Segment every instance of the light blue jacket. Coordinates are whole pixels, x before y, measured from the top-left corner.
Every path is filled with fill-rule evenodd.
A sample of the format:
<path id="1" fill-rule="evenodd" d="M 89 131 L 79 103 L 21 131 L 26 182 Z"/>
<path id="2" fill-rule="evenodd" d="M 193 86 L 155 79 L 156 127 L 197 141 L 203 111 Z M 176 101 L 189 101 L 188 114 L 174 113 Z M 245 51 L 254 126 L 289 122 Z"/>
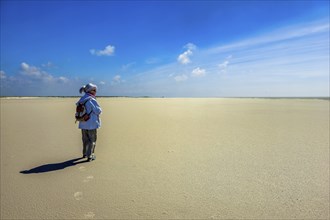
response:
<path id="1" fill-rule="evenodd" d="M 83 103 L 86 101 L 85 105 L 87 113 L 92 113 L 90 114 L 90 118 L 89 120 L 84 122 L 82 121 L 79 122 L 79 129 L 83 129 L 88 130 L 98 129 L 101 125 L 101 121 L 99 117 L 100 113 L 101 115 L 102 110 L 100 106 L 96 100 L 95 97 L 88 93 L 85 94 L 85 95 L 80 98 L 80 100 L 76 103 L 78 106 L 78 103 Z"/>

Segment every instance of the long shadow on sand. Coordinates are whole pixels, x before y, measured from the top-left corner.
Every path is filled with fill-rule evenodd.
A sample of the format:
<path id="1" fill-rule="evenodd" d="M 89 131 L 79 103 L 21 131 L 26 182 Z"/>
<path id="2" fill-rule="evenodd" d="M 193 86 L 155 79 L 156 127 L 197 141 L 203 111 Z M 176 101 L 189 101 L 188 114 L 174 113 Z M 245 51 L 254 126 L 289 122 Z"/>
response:
<path id="1" fill-rule="evenodd" d="M 24 174 L 43 173 L 48 172 L 55 171 L 67 168 L 67 167 L 74 166 L 78 164 L 85 163 L 88 161 L 86 160 L 80 160 L 84 158 L 75 158 L 77 159 L 73 159 L 63 162 L 59 163 L 47 164 L 36 167 L 29 170 L 20 171 L 20 173 Z"/>

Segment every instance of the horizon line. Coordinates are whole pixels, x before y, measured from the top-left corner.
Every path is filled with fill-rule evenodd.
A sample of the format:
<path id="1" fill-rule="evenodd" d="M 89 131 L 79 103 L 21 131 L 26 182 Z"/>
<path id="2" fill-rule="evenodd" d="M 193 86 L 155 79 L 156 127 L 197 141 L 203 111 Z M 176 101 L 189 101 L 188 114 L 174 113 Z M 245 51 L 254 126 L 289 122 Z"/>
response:
<path id="1" fill-rule="evenodd" d="M 97 96 L 97 98 L 201 98 L 199 99 L 208 98 L 240 98 L 245 99 L 243 98 L 268 99 L 326 99 L 330 101 L 330 96 L 214 96 L 196 97 L 190 96 L 192 97 L 176 96 L 126 96 L 105 96 L 99 95 L 101 96 Z M 1 96 L 0 94 L 0 98 L 51 98 L 77 98 L 81 97 L 81 95 L 73 96 L 45 96 Z"/>

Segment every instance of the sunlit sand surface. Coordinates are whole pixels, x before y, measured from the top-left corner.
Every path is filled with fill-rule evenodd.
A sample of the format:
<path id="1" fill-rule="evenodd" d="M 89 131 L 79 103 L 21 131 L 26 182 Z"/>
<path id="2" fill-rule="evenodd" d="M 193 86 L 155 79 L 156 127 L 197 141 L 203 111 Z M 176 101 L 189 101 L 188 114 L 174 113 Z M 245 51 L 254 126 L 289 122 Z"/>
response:
<path id="1" fill-rule="evenodd" d="M 98 98 L 103 111 L 102 117 L 102 127 L 98 132 L 95 161 L 87 163 L 81 157 L 81 134 L 74 122 L 75 103 L 78 99 L 70 98 L 38 98 L 34 99 L 1 99 L 1 219 L 8 219 L 329 219 L 329 100 L 312 99 L 196 99 Z"/>

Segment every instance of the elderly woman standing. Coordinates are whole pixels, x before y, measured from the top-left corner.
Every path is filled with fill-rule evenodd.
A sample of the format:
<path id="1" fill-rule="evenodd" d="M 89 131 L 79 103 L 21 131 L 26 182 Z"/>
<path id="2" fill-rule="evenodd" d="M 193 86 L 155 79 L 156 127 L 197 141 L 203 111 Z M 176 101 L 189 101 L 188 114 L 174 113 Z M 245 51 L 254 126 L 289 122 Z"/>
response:
<path id="1" fill-rule="evenodd" d="M 101 114 L 102 110 L 96 99 L 97 86 L 89 82 L 88 84 L 80 88 L 79 93 L 85 93 L 80 99 L 77 103 L 78 106 L 80 103 L 84 105 L 89 116 L 89 119 L 85 121 L 79 121 L 79 127 L 82 131 L 83 151 L 83 157 L 90 161 L 95 160 L 96 158 L 94 153 L 96 144 L 97 136 L 97 129 L 101 126 L 101 122 L 99 116 Z"/>

